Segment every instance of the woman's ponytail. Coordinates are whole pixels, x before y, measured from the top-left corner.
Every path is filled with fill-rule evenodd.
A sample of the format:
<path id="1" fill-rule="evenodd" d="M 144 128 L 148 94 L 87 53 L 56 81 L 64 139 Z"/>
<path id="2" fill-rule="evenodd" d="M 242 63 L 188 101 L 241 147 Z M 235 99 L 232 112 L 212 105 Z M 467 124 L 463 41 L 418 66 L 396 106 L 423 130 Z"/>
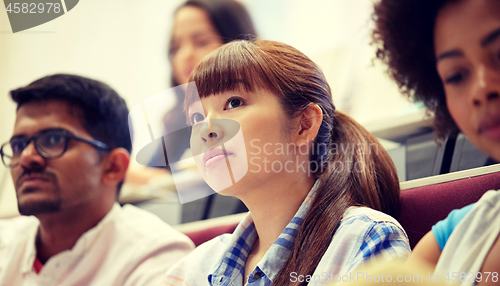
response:
<path id="1" fill-rule="evenodd" d="M 290 283 L 290 273 L 294 272 L 300 275 L 312 275 L 321 259 L 329 246 L 346 210 L 352 206 L 364 206 L 372 208 L 393 216 L 397 216 L 399 209 L 399 183 L 395 168 L 389 156 L 374 136 L 367 131 L 350 117 L 337 111 L 333 117 L 333 127 L 330 133 L 331 139 L 331 145 L 326 149 L 329 160 L 323 162 L 324 172 L 318 176 L 322 181 L 317 197 L 300 228 L 290 256 L 276 277 L 272 285 L 307 285 L 307 282 L 300 282 Z"/>

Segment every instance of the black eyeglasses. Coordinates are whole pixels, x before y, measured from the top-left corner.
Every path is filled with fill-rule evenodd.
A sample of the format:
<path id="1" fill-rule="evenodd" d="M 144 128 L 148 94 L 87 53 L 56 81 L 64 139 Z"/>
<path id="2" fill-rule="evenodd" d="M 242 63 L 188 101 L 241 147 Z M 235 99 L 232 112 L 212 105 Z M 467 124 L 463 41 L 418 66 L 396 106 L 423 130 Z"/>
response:
<path id="1" fill-rule="evenodd" d="M 106 144 L 96 140 L 89 140 L 77 137 L 73 135 L 66 130 L 62 129 L 46 129 L 31 137 L 27 138 L 13 138 L 8 142 L 3 144 L 0 149 L 0 153 L 3 163 L 9 168 L 15 167 L 19 164 L 19 160 L 24 149 L 33 141 L 36 150 L 43 158 L 50 159 L 55 159 L 61 157 L 66 152 L 68 145 L 69 139 L 80 141 L 91 145 L 98 149 L 105 151 L 109 151 L 111 150 Z"/>

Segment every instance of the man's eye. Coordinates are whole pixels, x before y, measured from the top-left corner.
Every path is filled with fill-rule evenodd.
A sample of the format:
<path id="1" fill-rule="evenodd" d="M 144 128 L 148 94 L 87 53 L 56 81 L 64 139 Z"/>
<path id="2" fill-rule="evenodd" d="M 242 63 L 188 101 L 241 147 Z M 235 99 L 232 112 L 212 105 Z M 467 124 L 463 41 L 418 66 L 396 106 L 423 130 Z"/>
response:
<path id="1" fill-rule="evenodd" d="M 64 140 L 64 136 L 63 136 L 59 134 L 53 134 L 49 136 L 49 140 L 48 140 L 50 144 L 55 145 L 62 143 Z"/>
<path id="2" fill-rule="evenodd" d="M 27 142 L 25 141 L 14 141 L 10 143 L 12 150 L 13 154 L 18 154 L 22 153 L 22 151 L 26 148 L 27 144 Z"/>
<path id="3" fill-rule="evenodd" d="M 64 143 L 64 135 L 60 134 L 48 134 L 42 137 L 41 137 L 39 142 L 40 144 L 41 145 L 45 147 L 54 147 Z"/>
<path id="4" fill-rule="evenodd" d="M 193 125 L 201 122 L 204 120 L 204 116 L 201 114 L 197 112 L 191 115 L 191 122 Z"/>
<path id="5" fill-rule="evenodd" d="M 240 98 L 236 97 L 232 97 L 228 99 L 226 105 L 227 107 L 224 109 L 231 109 L 236 108 L 243 105 L 244 103 L 244 101 Z"/>

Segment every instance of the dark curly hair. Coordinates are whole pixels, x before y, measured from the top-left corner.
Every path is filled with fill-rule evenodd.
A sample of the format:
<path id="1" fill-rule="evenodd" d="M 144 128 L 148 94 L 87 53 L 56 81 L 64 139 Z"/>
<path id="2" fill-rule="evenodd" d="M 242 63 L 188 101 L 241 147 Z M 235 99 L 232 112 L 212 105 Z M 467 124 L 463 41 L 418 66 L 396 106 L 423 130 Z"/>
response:
<path id="1" fill-rule="evenodd" d="M 388 73 L 396 82 L 401 92 L 414 101 L 422 101 L 434 117 L 434 127 L 436 131 L 436 136 L 439 141 L 444 140 L 451 135 L 457 132 L 458 128 L 447 110 L 445 94 L 442 82 L 437 72 L 434 48 L 434 27 L 437 14 L 446 4 L 461 0 L 381 0 L 376 3 L 373 16 L 376 26 L 372 35 L 373 42 L 377 48 L 376 57 L 388 65 Z"/>

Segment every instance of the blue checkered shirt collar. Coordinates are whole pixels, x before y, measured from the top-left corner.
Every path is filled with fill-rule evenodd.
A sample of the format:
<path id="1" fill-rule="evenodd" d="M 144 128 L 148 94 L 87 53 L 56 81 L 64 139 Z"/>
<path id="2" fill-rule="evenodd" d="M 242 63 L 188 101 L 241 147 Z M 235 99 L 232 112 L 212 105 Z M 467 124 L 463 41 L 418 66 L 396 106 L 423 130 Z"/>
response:
<path id="1" fill-rule="evenodd" d="M 244 272 L 244 266 L 252 247 L 258 236 L 255 227 L 251 214 L 249 213 L 236 228 L 227 244 L 227 248 L 223 253 L 222 257 L 215 263 L 208 276 L 208 282 L 213 286 L 240 285 Z M 248 285 L 270 285 L 277 274 L 290 254 L 299 229 L 316 196 L 318 188 L 321 182 L 317 179 L 304 201 L 292 219 L 249 276 L 248 281 Z M 236 280 L 239 276 L 240 281 Z"/>

